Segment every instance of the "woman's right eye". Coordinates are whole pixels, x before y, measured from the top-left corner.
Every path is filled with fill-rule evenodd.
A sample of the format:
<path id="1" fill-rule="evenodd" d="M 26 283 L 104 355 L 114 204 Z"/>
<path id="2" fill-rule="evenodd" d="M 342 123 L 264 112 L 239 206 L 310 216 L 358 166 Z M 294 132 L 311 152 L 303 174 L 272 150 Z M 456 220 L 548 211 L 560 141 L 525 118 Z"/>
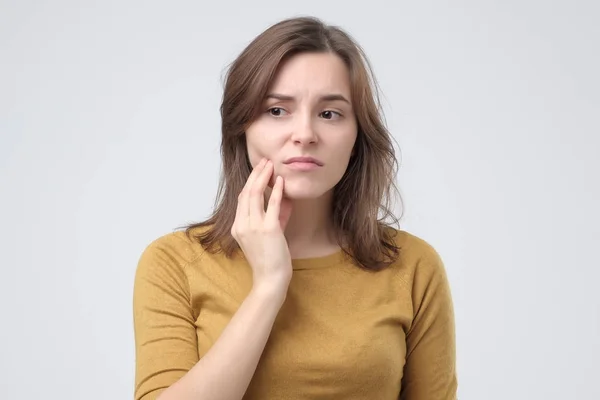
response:
<path id="1" fill-rule="evenodd" d="M 272 107 L 274 108 L 271 108 L 267 111 L 273 116 L 278 117 L 282 116 L 285 112 L 282 108 L 276 107 Z"/>

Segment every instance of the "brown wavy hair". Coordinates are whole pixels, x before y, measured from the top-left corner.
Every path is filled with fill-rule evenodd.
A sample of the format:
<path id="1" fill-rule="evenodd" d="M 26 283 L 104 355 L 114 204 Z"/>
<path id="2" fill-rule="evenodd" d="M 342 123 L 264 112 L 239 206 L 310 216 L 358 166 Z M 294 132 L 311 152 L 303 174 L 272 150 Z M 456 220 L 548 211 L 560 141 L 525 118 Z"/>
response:
<path id="1" fill-rule="evenodd" d="M 222 135 L 221 147 L 222 167 L 217 197 L 212 215 L 207 220 L 186 226 L 186 234 L 212 253 L 223 252 L 229 257 L 240 247 L 230 233 L 235 217 L 238 197 L 252 169 L 247 152 L 245 130 L 259 115 L 264 99 L 281 63 L 293 55 L 305 52 L 331 52 L 339 56 L 348 67 L 351 79 L 351 99 L 357 120 L 358 134 L 348 168 L 339 183 L 335 186 L 332 205 L 333 223 L 338 241 L 344 252 L 350 256 L 359 267 L 376 271 L 384 268 L 396 260 L 400 251 L 394 239 L 396 231 L 390 227 L 398 222 L 392 211 L 393 193 L 402 202 L 395 180 L 398 165 L 391 135 L 385 126 L 378 93 L 378 86 L 365 53 L 352 37 L 339 27 L 326 25 L 319 19 L 311 17 L 298 17 L 284 20 L 269 27 L 249 44 L 228 68 L 221 105 Z"/>

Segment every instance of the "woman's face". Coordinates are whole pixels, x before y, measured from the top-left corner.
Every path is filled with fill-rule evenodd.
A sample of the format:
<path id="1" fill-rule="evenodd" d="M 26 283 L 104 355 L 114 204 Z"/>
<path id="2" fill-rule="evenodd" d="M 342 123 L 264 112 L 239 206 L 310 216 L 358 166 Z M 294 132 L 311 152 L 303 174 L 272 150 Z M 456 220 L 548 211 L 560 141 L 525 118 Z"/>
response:
<path id="1" fill-rule="evenodd" d="M 285 195 L 292 199 L 306 199 L 319 197 L 331 190 L 340 180 L 346 170 L 357 135 L 357 123 L 351 103 L 351 93 L 349 71 L 339 56 L 331 53 L 302 53 L 292 57 L 282 64 L 265 100 L 262 112 L 246 131 L 247 146 L 251 164 L 255 166 L 264 156 L 274 162 L 274 175 L 271 181 L 271 186 L 276 175 L 281 175 L 285 182 Z M 292 162 L 294 157 L 313 157 L 315 162 Z"/>

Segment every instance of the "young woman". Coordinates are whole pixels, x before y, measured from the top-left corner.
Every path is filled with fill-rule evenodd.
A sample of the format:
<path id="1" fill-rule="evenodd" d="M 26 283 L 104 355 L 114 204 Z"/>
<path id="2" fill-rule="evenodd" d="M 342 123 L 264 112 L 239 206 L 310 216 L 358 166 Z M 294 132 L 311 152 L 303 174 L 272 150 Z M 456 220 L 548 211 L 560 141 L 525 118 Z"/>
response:
<path id="1" fill-rule="evenodd" d="M 452 400 L 456 398 L 455 339 L 452 299 L 444 267 L 436 251 L 423 240 L 384 222 L 392 216 L 388 204 L 394 186 L 396 162 L 391 137 L 381 121 L 375 85 L 363 51 L 344 31 L 312 18 L 292 18 L 273 25 L 250 43 L 229 68 L 221 107 L 223 172 L 216 209 L 209 220 L 166 235 L 152 242 L 141 256 L 135 277 L 134 306 L 136 357 L 136 400 L 214 400 L 359 399 Z"/>

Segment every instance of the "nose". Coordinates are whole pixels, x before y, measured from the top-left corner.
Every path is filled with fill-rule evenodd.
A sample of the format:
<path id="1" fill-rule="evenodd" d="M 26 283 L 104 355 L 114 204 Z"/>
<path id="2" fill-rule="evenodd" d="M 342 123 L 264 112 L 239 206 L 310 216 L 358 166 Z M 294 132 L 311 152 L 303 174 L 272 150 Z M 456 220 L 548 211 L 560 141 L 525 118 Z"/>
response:
<path id="1" fill-rule="evenodd" d="M 296 144 L 305 145 L 317 143 L 318 140 L 316 132 L 314 128 L 312 118 L 309 116 L 299 116 L 295 122 L 293 127 L 293 131 L 291 137 L 292 141 Z"/>

